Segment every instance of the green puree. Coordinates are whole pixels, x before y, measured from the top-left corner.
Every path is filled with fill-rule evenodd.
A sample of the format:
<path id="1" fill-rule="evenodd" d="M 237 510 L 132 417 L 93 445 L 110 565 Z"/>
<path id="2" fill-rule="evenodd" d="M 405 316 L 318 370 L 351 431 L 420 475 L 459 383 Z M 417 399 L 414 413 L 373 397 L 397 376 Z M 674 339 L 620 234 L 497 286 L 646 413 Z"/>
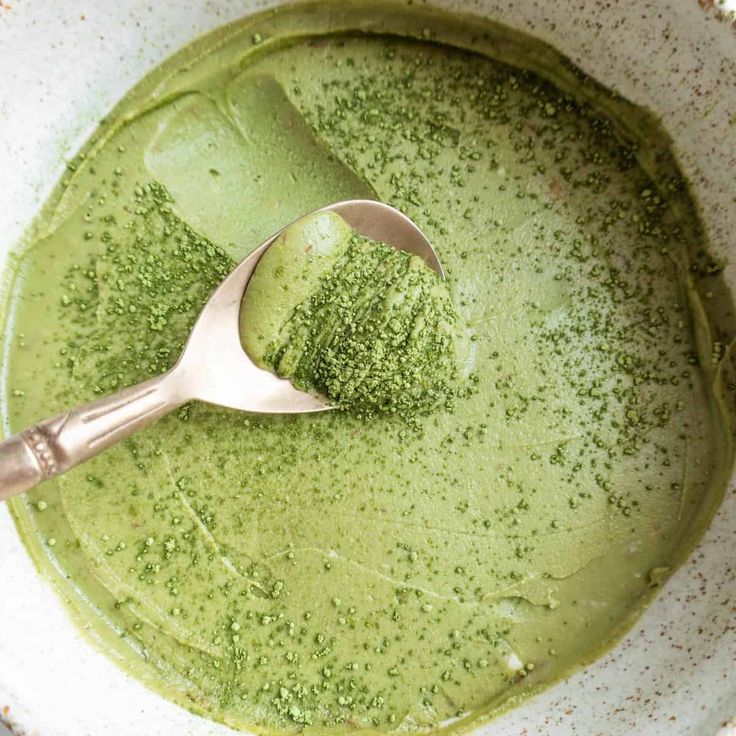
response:
<path id="1" fill-rule="evenodd" d="M 321 393 L 341 407 L 367 419 L 377 412 L 398 414 L 409 421 L 441 404 L 450 408 L 456 367 L 453 335 L 455 316 L 445 284 L 420 258 L 361 237 L 336 213 L 319 213 L 304 218 L 285 229 L 260 260 L 245 292 L 241 316 L 241 331 L 244 348 L 258 365 L 276 372 L 304 390 Z"/>
<path id="2" fill-rule="evenodd" d="M 200 309 L 217 283 L 249 250 L 306 211 L 346 198 L 377 197 L 408 213 L 437 247 L 456 317 L 453 331 L 459 386 L 471 386 L 446 407 L 418 417 L 416 432 L 399 416 L 379 412 L 367 421 L 348 411 L 289 417 L 253 416 L 194 403 L 85 465 L 13 502 L 12 509 L 28 549 L 98 647 L 157 691 L 214 720 L 267 732 L 464 729 L 557 680 L 610 646 L 694 544 L 720 498 L 732 458 L 722 396 L 730 326 L 721 320 L 719 264 L 711 261 L 685 186 L 663 145 L 667 139 L 643 112 L 602 90 L 550 50 L 503 29 L 406 6 L 369 3 L 303 5 L 230 25 L 182 50 L 129 93 L 74 159 L 30 233 L 12 285 L 5 362 L 6 418 L 12 431 L 73 404 L 139 381 L 172 365 Z M 301 321 L 278 319 L 262 336 L 288 334 L 287 349 L 308 357 Z M 296 276 L 282 296 L 262 304 L 281 310 L 301 287 Z"/>

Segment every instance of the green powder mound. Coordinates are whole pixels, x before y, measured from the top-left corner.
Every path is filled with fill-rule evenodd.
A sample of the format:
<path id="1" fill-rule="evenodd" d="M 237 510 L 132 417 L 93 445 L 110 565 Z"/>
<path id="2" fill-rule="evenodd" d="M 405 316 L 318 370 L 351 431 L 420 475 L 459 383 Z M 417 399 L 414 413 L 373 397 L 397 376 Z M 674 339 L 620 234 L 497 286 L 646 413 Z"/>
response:
<path id="1" fill-rule="evenodd" d="M 320 393 L 342 408 L 365 418 L 380 413 L 397 414 L 408 420 L 442 406 L 449 407 L 456 388 L 457 363 L 453 335 L 456 318 L 445 282 L 416 256 L 359 236 L 335 213 L 322 213 L 305 218 L 288 228 L 267 251 L 253 275 L 244 300 L 241 331 L 246 350 L 257 363 L 292 381 L 300 389 Z"/>

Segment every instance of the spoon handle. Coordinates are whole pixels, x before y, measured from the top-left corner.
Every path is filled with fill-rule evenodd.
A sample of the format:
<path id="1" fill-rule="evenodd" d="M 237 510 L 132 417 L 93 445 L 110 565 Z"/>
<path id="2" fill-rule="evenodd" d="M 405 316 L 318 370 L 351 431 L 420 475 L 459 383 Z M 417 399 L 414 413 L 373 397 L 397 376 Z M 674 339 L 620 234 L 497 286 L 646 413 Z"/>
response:
<path id="1" fill-rule="evenodd" d="M 11 437 L 0 443 L 0 501 L 28 490 L 41 482 L 66 471 L 98 454 L 105 449 L 155 421 L 182 404 L 186 399 L 180 396 L 173 370 L 137 385 L 122 390 L 112 395 L 81 406 L 41 422 Z"/>

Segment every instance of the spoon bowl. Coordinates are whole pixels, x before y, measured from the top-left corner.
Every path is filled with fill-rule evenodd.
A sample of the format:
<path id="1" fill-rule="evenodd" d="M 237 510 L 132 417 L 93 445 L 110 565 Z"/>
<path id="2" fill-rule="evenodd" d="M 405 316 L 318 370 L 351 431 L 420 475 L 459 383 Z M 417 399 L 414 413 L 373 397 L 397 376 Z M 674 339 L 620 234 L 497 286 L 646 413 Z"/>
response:
<path id="1" fill-rule="evenodd" d="M 240 337 L 241 302 L 249 281 L 262 255 L 281 234 L 283 229 L 270 237 L 241 262 L 216 290 L 200 314 L 178 364 L 175 368 L 194 398 L 210 403 L 254 413 L 303 413 L 333 409 L 320 398 L 296 389 L 291 382 L 257 366 L 242 348 Z M 420 256 L 430 268 L 444 277 L 443 269 L 428 239 L 410 218 L 391 206 L 372 200 L 348 200 L 329 205 L 315 212 L 331 211 L 341 216 L 356 232 L 369 239 L 386 243 L 398 249 Z M 201 356 L 216 356 L 216 360 L 203 360 Z"/>
<path id="2" fill-rule="evenodd" d="M 81 463 L 189 401 L 196 400 L 253 413 L 278 414 L 297 414 L 325 411 L 333 408 L 318 397 L 299 390 L 287 380 L 257 366 L 242 348 L 240 333 L 241 303 L 251 277 L 262 255 L 284 230 L 280 230 L 262 243 L 231 272 L 214 292 L 201 312 L 178 362 L 167 373 L 39 423 L 0 443 L 0 500 L 7 499 Z M 339 215 L 360 235 L 421 257 L 428 266 L 444 278 L 443 269 L 428 239 L 410 218 L 391 206 L 371 200 L 348 200 L 326 206 L 315 212 L 331 211 Z"/>

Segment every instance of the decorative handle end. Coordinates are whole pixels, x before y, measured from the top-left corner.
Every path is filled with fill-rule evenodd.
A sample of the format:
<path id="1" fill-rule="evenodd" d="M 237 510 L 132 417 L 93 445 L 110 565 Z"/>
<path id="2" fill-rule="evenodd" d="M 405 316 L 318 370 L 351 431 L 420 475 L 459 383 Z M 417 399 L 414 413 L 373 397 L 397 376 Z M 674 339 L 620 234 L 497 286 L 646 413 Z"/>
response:
<path id="1" fill-rule="evenodd" d="M 183 402 L 171 371 L 140 384 L 43 421 L 0 443 L 0 501 L 30 489 L 38 483 L 70 469 L 159 418 Z"/>
<path id="2" fill-rule="evenodd" d="M 0 500 L 5 500 L 19 493 L 26 491 L 51 475 L 47 475 L 40 459 L 39 451 L 34 447 L 33 442 L 28 436 L 32 429 L 25 433 L 11 437 L 0 444 Z"/>

